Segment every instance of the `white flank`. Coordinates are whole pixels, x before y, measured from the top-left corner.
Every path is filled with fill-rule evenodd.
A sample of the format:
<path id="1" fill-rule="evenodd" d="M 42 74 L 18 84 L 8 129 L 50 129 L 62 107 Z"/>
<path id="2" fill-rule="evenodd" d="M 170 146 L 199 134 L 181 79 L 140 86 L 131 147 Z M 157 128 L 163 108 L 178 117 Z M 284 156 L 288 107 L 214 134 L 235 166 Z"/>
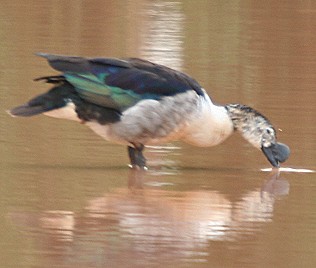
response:
<path id="1" fill-rule="evenodd" d="M 43 114 L 47 116 L 56 118 L 72 120 L 79 122 L 81 122 L 81 121 L 78 117 L 76 112 L 75 111 L 75 106 L 73 102 L 69 102 L 67 105 L 61 108 L 52 110 L 44 113 Z"/>

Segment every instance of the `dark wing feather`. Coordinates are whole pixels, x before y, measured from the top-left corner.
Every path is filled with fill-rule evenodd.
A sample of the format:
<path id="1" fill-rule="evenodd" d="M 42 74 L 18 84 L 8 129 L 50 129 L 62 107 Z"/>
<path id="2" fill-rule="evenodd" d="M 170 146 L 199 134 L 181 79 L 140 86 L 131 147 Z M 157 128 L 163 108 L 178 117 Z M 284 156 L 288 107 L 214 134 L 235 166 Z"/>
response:
<path id="1" fill-rule="evenodd" d="M 152 62 L 136 58 L 131 58 L 127 60 L 136 70 L 146 73 L 154 74 L 158 79 L 152 84 L 150 79 L 144 79 L 145 88 L 152 88 L 151 90 L 160 94 L 165 95 L 171 95 L 176 94 L 180 92 L 184 92 L 188 90 L 193 90 L 197 92 L 197 94 L 202 95 L 204 94 L 202 88 L 196 80 L 182 72 L 172 69 L 163 65 L 152 63 Z"/>
<path id="2" fill-rule="evenodd" d="M 123 60 L 111 58 L 94 58 L 70 57 L 46 54 L 41 53 L 37 54 L 47 59 L 53 68 L 64 73 L 66 80 L 73 85 L 81 96 L 85 99 L 93 103 L 107 107 L 123 110 L 131 106 L 140 100 L 146 98 L 160 99 L 163 96 L 171 96 L 189 90 L 195 90 L 199 96 L 203 94 L 201 87 L 194 79 L 185 74 L 161 65 L 155 64 L 144 60 L 133 58 Z"/>

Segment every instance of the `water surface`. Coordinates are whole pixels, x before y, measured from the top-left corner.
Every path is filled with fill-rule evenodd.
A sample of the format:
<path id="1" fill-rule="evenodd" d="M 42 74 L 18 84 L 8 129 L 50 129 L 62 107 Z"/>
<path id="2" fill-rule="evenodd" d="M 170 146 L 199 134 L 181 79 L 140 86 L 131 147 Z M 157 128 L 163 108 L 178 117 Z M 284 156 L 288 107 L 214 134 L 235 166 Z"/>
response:
<path id="1" fill-rule="evenodd" d="M 251 267 L 316 267 L 316 254 L 315 173 L 293 172 L 298 169 L 315 170 L 316 108 L 315 6 L 312 1 L 266 1 L 261 4 L 254 1 L 237 1 L 230 3 L 219 1 L 50 1 L 33 0 L 25 2 L 2 0 L 0 6 L 0 95 L 2 111 L 0 115 L 1 177 L 0 197 L 1 267 Z M 43 60 L 33 55 L 39 51 L 69 55 L 123 57 L 133 56 L 145 58 L 183 71 L 195 77 L 218 103 L 243 103 L 254 107 L 269 117 L 276 127 L 281 141 L 290 145 L 292 154 L 278 177 L 273 173 L 261 171 L 269 166 L 263 155 L 254 149 L 236 134 L 223 144 L 213 148 L 196 148 L 180 143 L 148 148 L 146 152 L 150 168 L 145 174 L 135 174 L 128 169 L 126 148 L 107 143 L 80 124 L 40 116 L 27 119 L 9 117 L 4 111 L 46 90 L 46 85 L 31 81 L 35 77 L 55 73 Z"/>

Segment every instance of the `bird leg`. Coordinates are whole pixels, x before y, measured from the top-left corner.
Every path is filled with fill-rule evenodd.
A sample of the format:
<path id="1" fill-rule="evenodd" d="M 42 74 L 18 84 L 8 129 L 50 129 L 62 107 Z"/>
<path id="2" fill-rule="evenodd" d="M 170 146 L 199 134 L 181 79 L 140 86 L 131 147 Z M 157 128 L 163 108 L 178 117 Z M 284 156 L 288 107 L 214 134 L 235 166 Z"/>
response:
<path id="1" fill-rule="evenodd" d="M 130 160 L 132 168 L 138 167 L 142 169 L 146 169 L 146 160 L 142 152 L 144 148 L 144 144 L 143 146 L 142 144 L 138 146 L 134 145 L 132 148 L 132 146 L 128 146 L 128 153 Z"/>

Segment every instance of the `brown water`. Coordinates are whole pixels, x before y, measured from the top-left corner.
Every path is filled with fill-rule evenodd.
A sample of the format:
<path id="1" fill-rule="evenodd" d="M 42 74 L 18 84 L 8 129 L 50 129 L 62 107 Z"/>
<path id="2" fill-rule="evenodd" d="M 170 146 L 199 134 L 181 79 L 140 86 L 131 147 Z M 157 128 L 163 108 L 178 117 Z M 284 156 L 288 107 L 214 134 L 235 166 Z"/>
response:
<path id="1" fill-rule="evenodd" d="M 140 182 L 127 167 L 126 148 L 105 142 L 80 124 L 40 116 L 28 119 L 12 119 L 4 111 L 47 89 L 46 85 L 33 82 L 32 78 L 53 73 L 44 60 L 32 55 L 38 51 L 71 55 L 123 57 L 132 56 L 142 57 L 173 67 L 191 74 L 207 89 L 214 101 L 221 103 L 238 102 L 253 106 L 266 114 L 280 131 L 279 139 L 291 146 L 292 156 L 282 167 L 286 168 L 315 170 L 316 105 L 316 9 L 314 1 L 165 1 L 24 1 L 0 0 L 0 94 L 2 111 L 0 115 L 1 176 L 0 185 L 0 267 L 286 267 L 316 267 L 316 173 L 281 171 L 280 178 L 260 170 L 269 166 L 263 155 L 244 142 L 237 134 L 220 146 L 207 149 L 195 148 L 178 142 L 146 150 L 150 168 Z"/>

